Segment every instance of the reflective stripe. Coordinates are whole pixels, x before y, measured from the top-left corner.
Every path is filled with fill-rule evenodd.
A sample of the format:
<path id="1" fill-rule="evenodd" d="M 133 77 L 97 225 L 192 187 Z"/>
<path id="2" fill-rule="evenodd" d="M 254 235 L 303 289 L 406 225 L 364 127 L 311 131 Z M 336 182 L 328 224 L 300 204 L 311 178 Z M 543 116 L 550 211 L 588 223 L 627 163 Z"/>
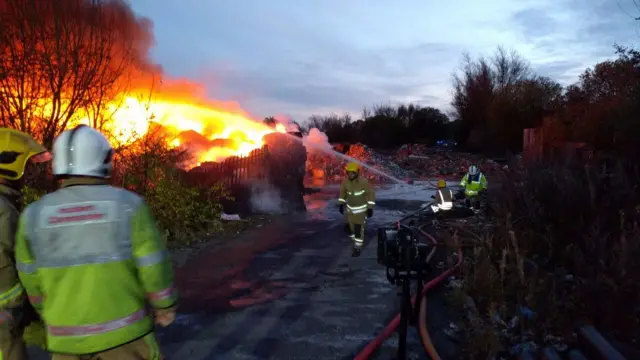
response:
<path id="1" fill-rule="evenodd" d="M 23 294 L 24 290 L 24 289 L 20 283 L 18 283 L 15 285 L 7 291 L 1 294 L 0 295 L 0 307 L 1 307 L 16 300 L 17 298 Z"/>
<path id="2" fill-rule="evenodd" d="M 17 270 L 20 272 L 28 274 L 33 274 L 37 271 L 37 267 L 35 263 L 28 264 L 21 262 L 17 262 L 16 265 Z"/>
<path id="3" fill-rule="evenodd" d="M 367 204 L 374 205 L 375 205 L 375 202 L 373 201 L 368 201 Z"/>
<path id="4" fill-rule="evenodd" d="M 351 238 L 355 238 L 355 236 L 356 235 L 352 234 L 348 236 Z"/>
<path id="5" fill-rule="evenodd" d="M 365 213 L 367 210 L 366 206 L 365 208 L 361 209 L 353 210 L 350 209 L 350 212 L 353 214 Z"/>
<path id="6" fill-rule="evenodd" d="M 363 243 L 363 239 L 357 238 L 356 238 L 353 240 L 357 243 L 361 243 L 359 244 Z"/>
<path id="7" fill-rule="evenodd" d="M 363 195 L 365 192 L 365 190 L 360 190 L 362 191 L 358 191 L 353 193 L 349 193 L 350 195 L 359 196 Z"/>
<path id="8" fill-rule="evenodd" d="M 163 250 L 161 250 L 146 256 L 140 257 L 135 259 L 136 265 L 139 267 L 144 267 L 154 265 L 162 262 L 167 259 L 167 252 Z"/>
<path id="9" fill-rule="evenodd" d="M 117 330 L 125 327 L 139 321 L 143 320 L 146 314 L 144 310 L 140 310 L 132 314 L 123 318 L 103 323 L 81 326 L 57 326 L 47 325 L 48 334 L 55 336 L 85 336 L 101 334 Z"/>
<path id="10" fill-rule="evenodd" d="M 147 297 L 151 300 L 154 301 L 158 301 L 165 300 L 171 297 L 174 293 L 174 287 L 172 286 L 165 289 L 158 291 L 150 293 L 147 293 Z"/>
<path id="11" fill-rule="evenodd" d="M 355 210 L 362 209 L 367 207 L 366 203 L 365 205 L 357 206 L 353 206 L 347 205 L 347 208 L 351 210 Z"/>
<path id="12" fill-rule="evenodd" d="M 340 202 L 344 202 L 342 203 L 346 202 L 346 200 L 342 198 L 339 198 L 338 201 Z"/>

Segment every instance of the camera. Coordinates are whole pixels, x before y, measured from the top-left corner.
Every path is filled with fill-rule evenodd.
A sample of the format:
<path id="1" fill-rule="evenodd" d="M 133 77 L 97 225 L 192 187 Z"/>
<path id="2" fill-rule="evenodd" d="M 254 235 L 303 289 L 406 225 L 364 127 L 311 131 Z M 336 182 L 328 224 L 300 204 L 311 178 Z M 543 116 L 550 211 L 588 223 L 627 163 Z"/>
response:
<path id="1" fill-rule="evenodd" d="M 396 273 L 403 272 L 421 272 L 427 269 L 427 259 L 429 251 L 429 245 L 419 242 L 412 228 L 407 226 L 399 226 L 398 228 L 390 227 L 386 227 L 378 228 L 377 241 L 377 263 L 384 266 L 388 269 L 393 269 Z"/>

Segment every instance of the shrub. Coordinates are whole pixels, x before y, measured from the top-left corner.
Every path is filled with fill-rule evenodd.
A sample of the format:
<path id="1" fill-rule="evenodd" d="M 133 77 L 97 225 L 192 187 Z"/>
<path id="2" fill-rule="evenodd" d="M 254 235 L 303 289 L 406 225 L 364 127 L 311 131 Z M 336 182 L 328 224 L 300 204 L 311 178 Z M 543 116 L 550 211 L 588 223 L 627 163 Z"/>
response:
<path id="1" fill-rule="evenodd" d="M 598 173 L 592 166 L 573 167 L 546 165 L 531 168 L 503 179 L 501 188 L 492 195 L 495 225 L 483 234 L 484 241 L 478 243 L 471 252 L 463 270 L 464 292 L 474 300 L 476 311 L 468 320 L 471 352 L 481 356 L 493 354 L 515 343 L 522 343 L 528 338 L 540 344 L 549 339 L 549 335 L 562 337 L 566 341 L 572 341 L 575 326 L 584 323 L 591 323 L 600 330 L 626 342 L 631 342 L 638 329 L 637 305 L 640 297 L 640 264 L 637 259 L 640 254 L 640 234 L 638 227 L 640 216 L 640 190 L 637 186 L 638 174 L 620 165 L 607 174 Z M 508 321 L 518 318 L 516 326 L 509 326 Z M 521 320 L 532 314 L 531 309 L 535 315 L 530 320 Z M 499 342 L 489 340 L 499 337 Z M 487 349 L 486 344 L 495 344 Z"/>
<path id="2" fill-rule="evenodd" d="M 146 199 L 166 239 L 173 245 L 184 245 L 189 243 L 204 232 L 210 232 L 220 230 L 222 225 L 221 218 L 222 209 L 221 200 L 228 198 L 228 194 L 223 186 L 219 184 L 205 189 L 191 186 L 186 186 L 180 180 L 176 171 L 163 174 L 151 188 L 147 190 Z"/>

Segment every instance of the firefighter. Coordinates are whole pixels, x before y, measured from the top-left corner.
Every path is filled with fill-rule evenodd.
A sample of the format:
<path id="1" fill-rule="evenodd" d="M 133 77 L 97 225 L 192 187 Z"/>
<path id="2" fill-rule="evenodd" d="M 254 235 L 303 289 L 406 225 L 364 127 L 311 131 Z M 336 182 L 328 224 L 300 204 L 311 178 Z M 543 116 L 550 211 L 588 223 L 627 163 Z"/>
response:
<path id="1" fill-rule="evenodd" d="M 16 238 L 16 261 L 20 279 L 32 304 L 44 320 L 47 332 L 47 348 L 56 360 L 103 359 L 162 359 L 154 334 L 154 322 L 161 326 L 167 326 L 174 321 L 177 294 L 173 285 L 173 270 L 163 242 L 149 208 L 137 194 L 106 184 L 111 174 L 113 150 L 104 136 L 93 128 L 84 125 L 62 132 L 55 140 L 53 147 L 53 174 L 61 181 L 60 189 L 29 205 L 20 216 Z"/>
<path id="2" fill-rule="evenodd" d="M 354 162 L 350 162 L 345 168 L 348 177 L 343 182 L 340 189 L 339 206 L 340 213 L 344 214 L 345 204 L 347 209 L 347 218 L 349 227 L 350 237 L 353 241 L 353 248 L 352 257 L 359 257 L 364 243 L 364 228 L 365 220 L 373 216 L 373 210 L 375 203 L 375 194 L 373 189 L 367 180 L 363 177 L 359 176 L 359 165 Z"/>
<path id="3" fill-rule="evenodd" d="M 463 189 L 465 201 L 466 206 L 473 210 L 479 207 L 479 196 L 482 192 L 486 191 L 488 187 L 488 183 L 486 177 L 479 170 L 475 165 L 471 165 L 468 169 L 468 171 L 461 180 L 460 185 Z"/>
<path id="4" fill-rule="evenodd" d="M 433 195 L 434 201 L 431 207 L 434 214 L 440 211 L 447 211 L 453 209 L 453 194 L 451 190 L 447 188 L 447 184 L 443 179 L 439 179 L 437 183 L 437 187 L 438 189 L 435 195 Z"/>
<path id="5" fill-rule="evenodd" d="M 8 128 L 0 128 L 0 275 L 0 360 L 20 360 L 27 359 L 26 349 L 22 337 L 25 328 L 32 319 L 33 310 L 27 301 L 23 287 L 20 282 L 15 266 L 14 245 L 15 233 L 18 221 L 21 198 L 20 187 L 27 163 L 32 162 L 37 159 L 46 160 L 47 150 L 28 134 Z"/>

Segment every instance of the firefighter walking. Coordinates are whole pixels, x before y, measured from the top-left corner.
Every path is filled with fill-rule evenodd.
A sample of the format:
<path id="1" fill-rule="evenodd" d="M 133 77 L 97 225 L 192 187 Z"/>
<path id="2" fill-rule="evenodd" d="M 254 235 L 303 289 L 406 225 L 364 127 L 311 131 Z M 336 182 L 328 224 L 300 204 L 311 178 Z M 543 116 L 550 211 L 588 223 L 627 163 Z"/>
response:
<path id="1" fill-rule="evenodd" d="M 142 360 L 163 359 L 154 335 L 154 317 L 156 325 L 167 326 L 174 320 L 177 294 L 173 285 L 173 269 L 164 244 L 148 207 L 137 194 L 106 184 L 111 174 L 113 150 L 101 132 L 87 126 L 80 126 L 74 129 L 65 131 L 55 139 L 53 147 L 53 173 L 61 182 L 61 188 L 29 205 L 19 218 L 16 240 L 16 259 L 19 276 L 30 301 L 43 319 L 47 329 L 47 349 L 56 360 L 100 359 L 105 360 Z"/>
<path id="2" fill-rule="evenodd" d="M 27 163 L 35 159 L 40 155 L 48 155 L 47 150 L 29 135 L 9 128 L 0 128 L 0 360 L 27 360 L 26 349 L 22 337 L 25 328 L 32 318 L 33 310 L 28 303 L 15 267 L 14 245 L 15 233 L 18 221 L 21 198 L 21 183 Z"/>
<path id="3" fill-rule="evenodd" d="M 339 211 L 343 215 L 346 206 L 350 237 L 353 241 L 353 248 L 352 257 L 359 257 L 364 243 L 364 226 L 367 218 L 373 217 L 373 210 L 375 203 L 375 194 L 373 189 L 367 180 L 359 175 L 359 164 L 352 162 L 347 165 L 345 169 L 348 177 L 341 183 L 339 202 Z"/>

